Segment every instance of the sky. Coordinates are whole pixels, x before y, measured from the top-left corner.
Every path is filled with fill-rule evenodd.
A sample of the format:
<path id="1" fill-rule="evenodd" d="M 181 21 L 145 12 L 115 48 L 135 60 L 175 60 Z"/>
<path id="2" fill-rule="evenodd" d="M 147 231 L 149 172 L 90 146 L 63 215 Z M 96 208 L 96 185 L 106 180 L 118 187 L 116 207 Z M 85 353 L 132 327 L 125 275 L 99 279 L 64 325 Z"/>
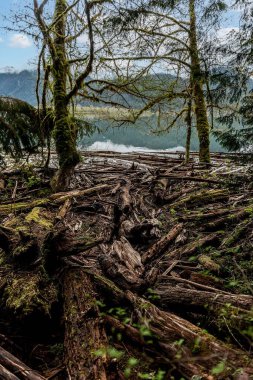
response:
<path id="1" fill-rule="evenodd" d="M 26 69 L 34 69 L 36 64 L 34 64 L 37 54 L 37 50 L 31 39 L 21 33 L 17 32 L 6 31 L 3 27 L 6 26 L 11 28 L 15 28 L 15 23 L 11 22 L 5 20 L 5 17 L 10 18 L 11 16 L 11 12 L 17 11 L 21 9 L 26 5 L 31 4 L 31 0 L 0 0 L 0 72 L 11 70 L 20 71 Z"/>
<path id="2" fill-rule="evenodd" d="M 32 0 L 0 0 L 0 72 L 11 71 L 20 71 L 26 69 L 36 69 L 36 64 L 37 50 L 31 38 L 19 32 L 13 32 L 5 30 L 4 26 L 15 28 L 15 23 L 6 20 L 5 18 L 11 18 L 11 12 L 16 12 L 21 9 L 26 5 L 32 5 Z M 233 28 L 238 27 L 240 13 L 237 11 L 231 10 L 227 12 L 226 20 L 223 21 L 222 27 L 218 34 L 222 37 Z M 227 0 L 228 4 L 232 2 L 231 0 Z"/>

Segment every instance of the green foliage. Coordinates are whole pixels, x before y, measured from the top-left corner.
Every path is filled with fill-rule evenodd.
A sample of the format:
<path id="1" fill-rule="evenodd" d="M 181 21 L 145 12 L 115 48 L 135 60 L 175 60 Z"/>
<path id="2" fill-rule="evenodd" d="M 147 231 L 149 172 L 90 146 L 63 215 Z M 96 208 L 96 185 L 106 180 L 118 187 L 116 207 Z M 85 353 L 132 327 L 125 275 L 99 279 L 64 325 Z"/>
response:
<path id="1" fill-rule="evenodd" d="M 212 372 L 211 370 L 212 375 L 219 375 L 223 373 L 225 371 L 226 367 L 225 363 L 226 362 L 222 361 L 221 362 L 216 365 L 216 366 L 212 368 Z"/>
<path id="2" fill-rule="evenodd" d="M 36 109 L 27 103 L 23 101 L 16 99 L 4 97 L 0 97 L 0 150 L 15 157 L 21 157 L 23 151 L 32 152 L 38 145 L 42 138 L 41 132 L 38 127 L 38 117 Z"/>

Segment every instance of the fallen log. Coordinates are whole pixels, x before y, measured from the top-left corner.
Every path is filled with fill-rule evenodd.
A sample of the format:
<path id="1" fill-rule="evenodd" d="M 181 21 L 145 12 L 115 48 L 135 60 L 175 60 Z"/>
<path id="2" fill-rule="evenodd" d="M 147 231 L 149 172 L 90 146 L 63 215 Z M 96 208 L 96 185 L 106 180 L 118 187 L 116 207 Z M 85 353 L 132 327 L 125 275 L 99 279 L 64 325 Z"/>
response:
<path id="1" fill-rule="evenodd" d="M 228 201 L 229 197 L 229 193 L 227 190 L 223 190 L 217 189 L 219 190 L 212 190 L 202 191 L 187 197 L 182 197 L 182 199 L 177 202 L 172 204 L 171 207 L 173 208 L 177 208 L 182 206 L 189 207 L 203 204 L 219 202 L 224 201 Z"/>
<path id="2" fill-rule="evenodd" d="M 211 375 L 212 369 L 220 363 L 224 361 L 224 368 L 222 375 L 224 379 L 236 372 L 238 368 L 242 368 L 246 374 L 253 374 L 253 367 L 251 358 L 245 354 L 245 352 L 230 347 L 186 320 L 174 314 L 167 312 L 161 310 L 145 299 L 135 296 L 132 292 L 128 291 L 124 292 L 118 288 L 109 280 L 94 274 L 95 281 L 99 283 L 100 287 L 105 289 L 105 291 L 113 294 L 114 301 L 120 303 L 124 300 L 129 302 L 133 309 L 138 324 L 144 324 L 152 334 L 153 339 L 157 340 L 160 348 L 167 360 L 177 366 L 180 373 L 188 379 L 195 375 L 202 376 L 203 379 L 215 379 Z M 183 342 L 180 346 L 176 345 L 179 340 Z M 158 356 L 162 352 L 157 352 Z"/>
<path id="3" fill-rule="evenodd" d="M 49 198 L 57 203 L 63 203 L 68 199 L 70 199 L 76 197 L 81 197 L 86 195 L 90 195 L 94 193 L 98 192 L 102 190 L 106 190 L 111 188 L 111 186 L 106 184 L 102 185 L 100 185 L 86 189 L 81 190 L 83 189 L 74 190 L 66 192 L 61 192 L 52 194 Z"/>
<path id="4" fill-rule="evenodd" d="M 94 193 L 99 192 L 102 190 L 110 189 L 112 186 L 105 184 L 103 185 L 99 185 L 88 189 L 80 190 L 75 190 L 67 192 L 54 193 L 47 198 L 37 199 L 33 201 L 25 202 L 14 202 L 4 205 L 0 205 L 0 214 L 7 214 L 16 211 L 29 210 L 39 206 L 54 205 L 62 204 L 67 200 L 76 197 L 81 197 L 86 195 L 90 195 Z"/>
<path id="5" fill-rule="evenodd" d="M 178 260 L 184 257 L 189 257 L 195 253 L 201 248 L 208 245 L 216 245 L 220 242 L 222 234 L 222 233 L 217 232 L 206 236 L 198 240 L 198 239 L 193 242 L 187 244 L 182 247 L 178 248 L 173 251 L 165 253 L 165 254 L 162 258 L 159 263 L 159 267 L 169 266 L 176 260 Z M 163 274 L 167 274 L 166 270 Z"/>
<path id="6" fill-rule="evenodd" d="M 118 202 L 120 210 L 125 214 L 127 214 L 130 210 L 132 206 L 132 199 L 130 193 L 130 189 L 131 185 L 130 182 L 123 180 L 119 189 L 119 200 Z"/>
<path id="7" fill-rule="evenodd" d="M 19 359 L 1 347 L 0 348 L 0 365 L 2 366 L 13 374 L 18 375 L 20 379 L 25 380 L 47 380 L 37 372 L 33 370 L 30 368 Z"/>
<path id="8" fill-rule="evenodd" d="M 209 231 L 213 231 L 217 230 L 227 224 L 231 226 L 233 224 L 243 220 L 247 218 L 251 215 L 251 210 L 247 208 L 246 208 L 239 211 L 225 216 L 217 219 L 213 221 L 208 223 L 204 226 L 204 230 Z"/>
<path id="9" fill-rule="evenodd" d="M 203 183 L 218 184 L 224 184 L 224 182 L 219 180 L 216 180 L 208 178 L 201 177 L 187 176 L 180 176 L 168 174 L 161 174 L 160 176 L 164 178 L 176 180 L 183 181 L 187 181 Z"/>
<path id="10" fill-rule="evenodd" d="M 101 322 L 96 301 L 96 292 L 89 276 L 83 271 L 79 269 L 73 269 L 67 271 L 64 276 L 63 295 L 64 293 L 64 310 L 65 332 L 64 342 L 65 358 L 65 362 L 69 379 L 88 380 L 100 379 L 107 380 L 106 370 L 107 362 L 106 351 L 104 355 L 96 355 L 97 350 L 106 350 L 107 344 L 107 338 Z"/>
<path id="11" fill-rule="evenodd" d="M 167 249 L 171 242 L 173 242 L 177 237 L 179 235 L 183 228 L 183 224 L 177 224 L 173 229 L 168 232 L 168 234 L 163 237 L 156 243 L 146 252 L 143 254 L 142 258 L 142 262 L 145 264 L 155 258 L 159 255 L 162 255 L 166 249 Z"/>
<path id="12" fill-rule="evenodd" d="M 228 304 L 235 307 L 246 310 L 250 310 L 253 306 L 253 297 L 246 295 L 234 294 L 222 293 L 218 290 L 215 292 L 202 291 L 164 284 L 165 285 L 158 285 L 154 290 L 155 294 L 159 295 L 159 302 L 162 306 L 171 305 L 176 305 L 187 306 L 190 308 L 199 306 L 204 308 L 207 306 L 214 306 L 221 307 L 224 305 Z"/>
<path id="13" fill-rule="evenodd" d="M 125 289 L 129 289 L 140 288 L 144 283 L 141 277 L 144 271 L 144 267 L 142 263 L 140 254 L 135 250 L 133 248 L 126 238 L 122 237 L 121 239 L 114 242 L 110 249 L 105 245 L 101 245 L 101 249 L 103 253 L 99 257 L 99 261 L 102 268 L 105 273 L 110 277 L 114 279 L 117 284 Z"/>
<path id="14" fill-rule="evenodd" d="M 4 367 L 0 364 L 0 378 L 3 380 L 19 380 L 19 378 L 14 375 L 14 374 L 9 371 Z"/>
<path id="15" fill-rule="evenodd" d="M 209 316 L 212 325 L 220 330 L 226 331 L 228 330 L 234 341 L 241 349 L 241 345 L 235 337 L 235 335 L 241 338 L 243 337 L 246 343 L 250 347 L 252 343 L 248 341 L 247 334 L 252 325 L 253 313 L 253 297 L 245 295 L 224 294 L 218 290 L 214 292 L 203 291 L 164 284 L 165 285 L 159 285 L 153 290 L 153 294 L 157 297 L 157 304 L 165 310 L 170 310 L 172 306 L 175 310 L 183 312 L 185 309 L 189 313 L 195 313 L 197 321 L 200 315 Z"/>

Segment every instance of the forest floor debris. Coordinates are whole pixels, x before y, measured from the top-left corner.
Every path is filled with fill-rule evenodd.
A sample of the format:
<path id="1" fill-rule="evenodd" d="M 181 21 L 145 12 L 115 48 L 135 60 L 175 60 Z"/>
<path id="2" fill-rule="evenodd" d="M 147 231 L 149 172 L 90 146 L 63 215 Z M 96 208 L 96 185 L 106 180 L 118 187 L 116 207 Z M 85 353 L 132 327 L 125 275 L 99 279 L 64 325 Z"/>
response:
<path id="1" fill-rule="evenodd" d="M 252 341 L 253 337 L 253 221 L 253 172 L 250 164 L 226 155 L 212 155 L 212 165 L 199 165 L 194 155 L 186 166 L 182 153 L 149 154 L 145 153 L 83 152 L 83 163 L 77 166 L 68 192 L 51 194 L 50 181 L 55 169 L 54 165 L 47 171 L 35 163 L 8 167 L 0 172 L 0 379 L 88 379 L 92 380 L 145 379 L 161 380 L 170 379 L 253 379 Z"/>

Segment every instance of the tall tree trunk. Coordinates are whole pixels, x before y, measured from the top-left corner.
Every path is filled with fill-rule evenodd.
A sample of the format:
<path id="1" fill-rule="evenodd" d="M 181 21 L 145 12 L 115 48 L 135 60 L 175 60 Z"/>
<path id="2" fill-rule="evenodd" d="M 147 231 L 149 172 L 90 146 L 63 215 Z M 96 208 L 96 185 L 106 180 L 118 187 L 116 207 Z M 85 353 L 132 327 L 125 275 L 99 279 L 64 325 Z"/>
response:
<path id="1" fill-rule="evenodd" d="M 200 63 L 198 47 L 197 39 L 196 24 L 195 0 L 189 0 L 190 26 L 190 46 L 191 66 L 191 70 L 193 85 L 193 93 L 195 104 L 196 124 L 198 133 L 199 143 L 199 158 L 200 162 L 210 163 L 210 157 L 209 124 L 207 115 L 207 111 L 203 88 L 203 80 Z"/>
<path id="2" fill-rule="evenodd" d="M 55 117 L 54 138 L 59 161 L 60 168 L 54 180 L 53 187 L 57 190 L 62 189 L 67 187 L 69 178 L 75 166 L 80 160 L 79 155 L 76 149 L 76 141 L 77 135 L 75 125 L 70 114 L 67 99 L 67 88 L 68 68 L 65 44 L 66 32 L 66 17 L 64 16 L 67 6 L 66 0 L 56 0 L 55 8 L 54 21 L 55 22 L 54 31 L 55 35 L 54 42 L 55 53 L 53 61 L 53 70 L 54 84 L 53 97 L 55 113 Z"/>
<path id="3" fill-rule="evenodd" d="M 188 107 L 186 119 L 187 127 L 186 148 L 185 159 L 186 164 L 187 163 L 189 163 L 190 155 L 191 136 L 192 134 L 192 80 L 191 82 L 191 91 L 190 98 L 188 102 Z"/>

